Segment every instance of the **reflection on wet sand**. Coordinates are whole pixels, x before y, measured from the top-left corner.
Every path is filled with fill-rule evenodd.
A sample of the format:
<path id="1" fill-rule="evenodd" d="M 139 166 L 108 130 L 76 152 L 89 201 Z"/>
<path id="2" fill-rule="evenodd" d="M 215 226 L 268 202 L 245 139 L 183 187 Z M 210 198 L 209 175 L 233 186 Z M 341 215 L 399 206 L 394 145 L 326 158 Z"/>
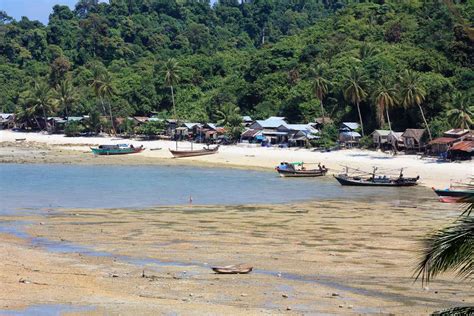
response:
<path id="1" fill-rule="evenodd" d="M 94 307 L 94 312 L 154 313 L 152 311 L 191 313 L 198 311 L 233 314 L 278 313 L 378 313 L 425 314 L 434 310 L 469 303 L 472 288 L 447 275 L 425 289 L 411 278 L 419 247 L 418 238 L 458 215 L 456 206 L 433 203 L 406 207 L 390 203 L 362 203 L 335 201 L 325 201 L 291 205 L 251 206 L 186 206 L 133 210 L 60 210 L 22 216 L 4 216 L 0 231 L 0 258 L 7 268 L 0 272 L 4 309 L 17 309 L 46 302 L 44 296 L 54 298 L 54 304 L 72 304 Z M 249 262 L 256 270 L 249 275 L 227 276 L 213 274 L 209 266 Z M 45 285 L 17 283 L 20 277 Z M 26 255 L 30 260 L 21 260 Z M 122 305 L 109 304 L 115 301 Z M 3 291 L 7 285 L 10 291 Z M 14 300 L 23 297 L 24 301 Z"/>

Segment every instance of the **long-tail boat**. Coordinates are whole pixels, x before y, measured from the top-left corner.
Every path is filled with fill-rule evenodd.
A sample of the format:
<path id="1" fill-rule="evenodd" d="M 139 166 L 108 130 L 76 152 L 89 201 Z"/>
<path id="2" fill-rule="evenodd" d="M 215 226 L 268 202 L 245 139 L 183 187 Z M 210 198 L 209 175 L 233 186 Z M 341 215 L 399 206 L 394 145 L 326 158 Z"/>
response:
<path id="1" fill-rule="evenodd" d="M 446 203 L 462 203 L 464 199 L 470 196 L 474 196 L 474 185 L 464 185 L 462 186 L 452 186 L 446 189 L 440 189 L 432 188 L 434 192 L 438 195 L 440 201 Z"/>
<path id="2" fill-rule="evenodd" d="M 328 171 L 326 167 L 319 164 L 317 169 L 307 169 L 304 162 L 294 162 L 290 163 L 286 162 L 281 162 L 275 169 L 281 177 L 317 177 L 326 175 Z"/>
<path id="3" fill-rule="evenodd" d="M 101 145 L 97 147 L 91 147 L 92 152 L 96 155 L 120 155 L 138 153 L 142 152 L 145 148 L 143 146 L 137 147 L 132 146 L 134 145 L 124 144 L 119 144 L 117 145 Z"/>
<path id="4" fill-rule="evenodd" d="M 198 156 L 209 155 L 217 153 L 219 148 L 219 145 L 216 146 L 212 148 L 211 149 L 208 145 L 207 149 L 205 146 L 203 149 L 195 150 L 175 150 L 169 149 L 169 150 L 174 157 L 174 158 L 178 158 L 193 157 Z"/>
<path id="5" fill-rule="evenodd" d="M 354 175 L 352 176 L 348 174 L 348 168 L 346 168 L 346 173 L 337 175 L 333 175 L 336 179 L 341 185 L 354 186 L 371 186 L 394 187 L 402 187 L 413 186 L 417 185 L 417 181 L 419 180 L 419 176 L 410 178 L 404 177 L 402 168 L 398 177 L 392 177 L 384 175 L 382 176 L 376 176 L 377 167 L 374 167 L 373 172 L 369 175 Z M 361 170 L 355 169 L 359 171 Z"/>

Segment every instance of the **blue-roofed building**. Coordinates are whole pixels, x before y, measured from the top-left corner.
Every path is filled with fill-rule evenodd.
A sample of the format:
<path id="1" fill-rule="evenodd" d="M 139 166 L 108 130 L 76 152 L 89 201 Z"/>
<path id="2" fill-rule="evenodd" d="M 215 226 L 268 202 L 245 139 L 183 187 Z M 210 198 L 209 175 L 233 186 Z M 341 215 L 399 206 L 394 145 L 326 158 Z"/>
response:
<path id="1" fill-rule="evenodd" d="M 358 145 L 361 138 L 361 134 L 357 131 L 360 127 L 359 123 L 353 122 L 342 122 L 339 129 L 339 141 L 344 144 L 348 147 L 353 147 Z"/>
<path id="2" fill-rule="evenodd" d="M 251 129 L 259 130 L 268 129 L 275 129 L 275 130 L 280 126 L 286 124 L 285 117 L 269 117 L 268 119 L 264 120 L 258 120 L 253 123 L 248 127 Z"/>

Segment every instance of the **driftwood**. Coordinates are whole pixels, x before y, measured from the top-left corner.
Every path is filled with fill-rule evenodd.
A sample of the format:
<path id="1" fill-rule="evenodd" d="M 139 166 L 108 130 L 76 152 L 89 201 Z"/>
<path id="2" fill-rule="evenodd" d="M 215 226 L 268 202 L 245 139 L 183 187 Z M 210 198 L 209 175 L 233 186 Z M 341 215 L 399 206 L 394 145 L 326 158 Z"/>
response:
<path id="1" fill-rule="evenodd" d="M 215 266 L 210 268 L 215 272 L 219 274 L 245 274 L 250 273 L 253 269 L 253 267 L 248 265 L 242 264 L 237 264 L 239 265 L 219 266 Z"/>

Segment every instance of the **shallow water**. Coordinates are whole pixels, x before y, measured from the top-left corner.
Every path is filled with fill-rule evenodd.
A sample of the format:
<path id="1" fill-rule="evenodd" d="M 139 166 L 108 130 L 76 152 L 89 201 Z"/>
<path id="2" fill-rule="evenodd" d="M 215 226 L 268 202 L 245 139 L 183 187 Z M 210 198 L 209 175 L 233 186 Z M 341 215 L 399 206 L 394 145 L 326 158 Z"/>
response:
<path id="1" fill-rule="evenodd" d="M 35 164 L 0 164 L 0 211 L 9 211 L 16 209 L 75 208 L 135 208 L 162 205 L 171 205 L 188 204 L 191 196 L 193 204 L 208 205 L 269 204 L 296 202 L 308 200 L 321 200 L 334 199 L 371 201 L 376 200 L 392 201 L 406 204 L 426 196 L 427 189 L 421 188 L 374 188 L 342 187 L 331 177 L 303 179 L 283 179 L 273 172 L 248 171 L 231 169 L 181 166 L 98 166 Z"/>

